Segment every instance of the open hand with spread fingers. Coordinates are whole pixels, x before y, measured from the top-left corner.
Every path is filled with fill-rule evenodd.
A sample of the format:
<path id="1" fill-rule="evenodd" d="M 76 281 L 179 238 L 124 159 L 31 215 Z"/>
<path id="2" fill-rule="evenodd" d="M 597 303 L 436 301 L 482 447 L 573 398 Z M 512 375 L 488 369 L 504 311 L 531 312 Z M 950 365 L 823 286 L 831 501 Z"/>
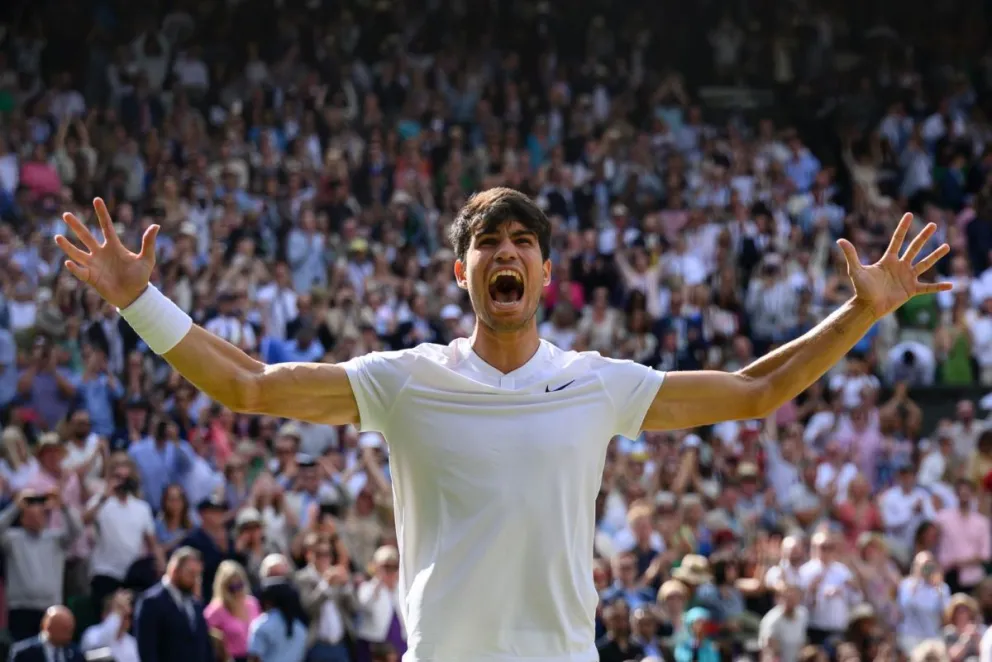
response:
<path id="1" fill-rule="evenodd" d="M 66 268 L 79 280 L 93 287 L 106 301 L 119 308 L 125 308 L 141 295 L 148 285 L 155 262 L 155 240 L 160 229 L 158 225 L 151 225 L 143 235 L 140 252 L 136 254 L 124 246 L 116 233 L 107 206 L 101 198 L 95 198 L 93 205 L 104 238 L 101 244 L 82 221 L 70 213 L 63 214 L 63 219 L 83 247 L 79 247 L 63 235 L 55 236 L 56 243 L 69 259 L 65 263 Z"/>
<path id="2" fill-rule="evenodd" d="M 870 308 L 876 318 L 880 318 L 895 310 L 915 296 L 951 290 L 954 284 L 947 282 L 921 282 L 919 277 L 930 269 L 951 249 L 946 242 L 921 260 L 915 261 L 923 247 L 936 231 L 936 225 L 930 222 L 912 241 L 900 257 L 900 253 L 912 222 L 913 216 L 907 213 L 901 219 L 891 239 L 889 246 L 879 261 L 871 265 L 862 265 L 853 244 L 843 238 L 837 242 L 845 255 L 849 276 L 853 284 L 857 301 Z"/>

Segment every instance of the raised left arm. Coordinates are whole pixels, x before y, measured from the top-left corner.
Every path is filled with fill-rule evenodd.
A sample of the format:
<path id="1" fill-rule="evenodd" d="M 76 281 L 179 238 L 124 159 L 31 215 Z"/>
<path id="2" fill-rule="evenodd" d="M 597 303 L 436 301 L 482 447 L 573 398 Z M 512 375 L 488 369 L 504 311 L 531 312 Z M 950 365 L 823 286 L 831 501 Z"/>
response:
<path id="1" fill-rule="evenodd" d="M 854 297 L 807 333 L 761 358 L 738 372 L 704 371 L 668 372 L 641 426 L 646 430 L 675 430 L 713 424 L 722 421 L 766 417 L 799 394 L 820 378 L 847 353 L 877 321 L 913 297 L 951 289 L 951 283 L 923 283 L 918 278 L 950 250 L 945 243 L 925 258 L 914 264 L 915 259 L 926 242 L 937 229 L 932 222 L 916 236 L 901 256 L 899 254 L 913 218 L 907 213 L 901 220 L 883 257 L 875 264 L 866 267 L 861 264 L 853 245 L 843 239 L 838 242 L 844 253 L 855 292 Z"/>

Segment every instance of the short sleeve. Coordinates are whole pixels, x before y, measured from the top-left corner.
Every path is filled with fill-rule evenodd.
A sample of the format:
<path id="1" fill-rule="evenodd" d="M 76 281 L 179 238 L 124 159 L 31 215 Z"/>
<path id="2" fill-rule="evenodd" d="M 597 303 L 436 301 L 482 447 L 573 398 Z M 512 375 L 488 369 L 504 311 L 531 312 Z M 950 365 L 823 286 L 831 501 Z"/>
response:
<path id="1" fill-rule="evenodd" d="M 644 419 L 664 380 L 665 373 L 632 361 L 624 360 L 603 359 L 604 363 L 599 370 L 599 374 L 616 410 L 616 420 L 613 433 L 633 439 L 639 436 Z"/>
<path id="2" fill-rule="evenodd" d="M 416 358 L 409 350 L 397 352 L 373 352 L 350 360 L 339 365 L 346 370 L 358 407 L 360 419 L 360 430 L 365 431 L 385 432 L 394 403 L 410 377 L 412 364 Z"/>
<path id="3" fill-rule="evenodd" d="M 142 507 L 144 523 L 142 528 L 144 533 L 155 537 L 156 533 L 155 521 L 150 506 L 144 501 L 139 501 Z"/>

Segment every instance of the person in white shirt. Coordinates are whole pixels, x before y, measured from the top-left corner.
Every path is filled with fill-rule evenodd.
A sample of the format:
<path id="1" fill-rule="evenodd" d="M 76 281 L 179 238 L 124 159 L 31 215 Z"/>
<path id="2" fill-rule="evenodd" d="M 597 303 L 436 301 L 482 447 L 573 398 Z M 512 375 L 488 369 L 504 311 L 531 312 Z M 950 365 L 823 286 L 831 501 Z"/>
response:
<path id="1" fill-rule="evenodd" d="M 950 600 L 951 594 L 938 565 L 930 552 L 921 552 L 914 557 L 911 574 L 900 583 L 897 594 L 897 601 L 901 615 L 897 628 L 897 639 L 903 653 L 909 655 L 923 641 L 940 638 L 944 612 Z"/>
<path id="2" fill-rule="evenodd" d="M 838 543 L 829 533 L 817 532 L 811 542 L 813 558 L 799 569 L 799 585 L 803 590 L 809 616 L 808 636 L 811 644 L 820 645 L 832 637 L 842 634 L 847 626 L 851 608 L 859 602 L 861 597 L 854 575 L 848 567 L 838 560 Z"/>
<path id="3" fill-rule="evenodd" d="M 95 604 L 102 604 L 105 599 L 127 584 L 148 573 L 138 564 L 148 553 L 159 571 L 165 568 L 165 560 L 155 535 L 155 524 L 149 504 L 137 496 L 138 484 L 128 463 L 120 460 L 112 467 L 106 490 L 103 494 L 94 495 L 87 505 L 83 517 L 84 525 L 94 524 L 96 533 L 95 542 L 90 559 L 91 581 L 91 595 Z M 135 586 L 142 589 L 148 586 Z"/>
<path id="4" fill-rule="evenodd" d="M 382 546 L 373 555 L 372 565 L 375 571 L 373 577 L 357 588 L 356 599 L 358 612 L 358 621 L 356 629 L 356 658 L 361 659 L 371 659 L 371 649 L 376 644 L 389 643 L 400 657 L 406 651 L 408 631 L 403 620 L 398 590 L 399 554 L 394 546 Z"/>
<path id="5" fill-rule="evenodd" d="M 524 193 L 495 187 L 472 196 L 450 225 L 455 281 L 468 295 L 477 321 L 474 333 L 447 346 L 424 344 L 399 352 L 374 352 L 338 365 L 323 363 L 263 364 L 200 326 L 149 282 L 154 266 L 157 225 L 149 226 L 138 254 L 122 246 L 104 201 L 93 201 L 104 240 L 100 242 L 74 214 L 62 217 L 84 248 L 59 235 L 55 240 L 68 257 L 66 268 L 115 307 L 146 344 L 207 395 L 231 409 L 332 425 L 353 424 L 382 433 L 388 444 L 400 553 L 397 597 L 410 642 L 406 662 L 503 661 L 538 657 L 544 662 L 593 662 L 598 656 L 595 644 L 596 591 L 593 581 L 594 502 L 600 488 L 607 445 L 614 435 L 635 438 L 644 430 L 675 430 L 768 416 L 825 374 L 882 318 L 914 296 L 948 290 L 951 284 L 923 282 L 918 278 L 951 249 L 946 245 L 916 261 L 937 226 L 931 223 L 902 250 L 913 218 L 908 214 L 899 222 L 889 247 L 877 263 L 863 266 L 852 243 L 839 240 L 856 295 L 806 334 L 736 372 L 711 371 L 661 372 L 630 361 L 611 360 L 591 352 L 562 351 L 539 339 L 536 318 L 543 290 L 551 281 L 551 222 Z"/>
<path id="6" fill-rule="evenodd" d="M 781 601 L 762 618 L 759 629 L 759 643 L 763 651 L 774 651 L 779 662 L 797 662 L 800 652 L 806 643 L 809 614 L 807 608 L 802 605 L 802 592 L 796 585 L 782 584 L 777 591 Z"/>
<path id="7" fill-rule="evenodd" d="M 909 562 L 917 529 L 922 522 L 934 520 L 936 512 L 931 495 L 916 483 L 916 478 L 912 466 L 907 465 L 899 468 L 897 483 L 883 493 L 878 501 L 885 530 L 886 542 L 895 558 L 905 564 Z"/>
<path id="8" fill-rule="evenodd" d="M 798 585 L 799 579 L 799 571 L 803 563 L 805 552 L 803 540 L 797 536 L 788 536 L 783 538 L 780 547 L 780 561 L 765 572 L 764 583 L 769 591 L 781 591 L 785 586 Z"/>
<path id="9" fill-rule="evenodd" d="M 309 659 L 331 662 L 347 662 L 350 658 L 345 639 L 350 629 L 355 607 L 355 601 L 347 567 L 334 564 L 334 548 L 329 538 L 309 533 L 304 543 L 308 565 L 295 573 L 294 580 L 299 591 L 302 605 L 310 619 L 308 638 Z"/>
<path id="10" fill-rule="evenodd" d="M 84 653 L 102 648 L 109 648 L 115 662 L 140 662 L 136 640 L 130 632 L 133 612 L 133 598 L 130 592 L 121 590 L 108 597 L 103 614 L 103 620 L 99 623 L 88 627 L 82 634 L 80 646 Z"/>
<path id="11" fill-rule="evenodd" d="M 921 460 L 916 482 L 923 488 L 931 488 L 937 484 L 943 482 L 948 469 L 953 463 L 953 440 L 947 432 L 938 433 L 938 442 Z"/>

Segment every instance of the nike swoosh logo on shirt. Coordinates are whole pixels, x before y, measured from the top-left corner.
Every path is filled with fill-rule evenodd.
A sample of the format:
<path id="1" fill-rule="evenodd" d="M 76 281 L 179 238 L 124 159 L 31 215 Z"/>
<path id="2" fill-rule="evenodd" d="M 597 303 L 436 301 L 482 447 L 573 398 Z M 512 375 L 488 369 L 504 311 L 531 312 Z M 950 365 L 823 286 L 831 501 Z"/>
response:
<path id="1" fill-rule="evenodd" d="M 576 380 L 573 380 L 568 382 L 561 386 L 554 389 L 550 389 L 550 385 L 546 386 L 546 393 L 548 393 L 560 391 L 566 388 Z"/>

